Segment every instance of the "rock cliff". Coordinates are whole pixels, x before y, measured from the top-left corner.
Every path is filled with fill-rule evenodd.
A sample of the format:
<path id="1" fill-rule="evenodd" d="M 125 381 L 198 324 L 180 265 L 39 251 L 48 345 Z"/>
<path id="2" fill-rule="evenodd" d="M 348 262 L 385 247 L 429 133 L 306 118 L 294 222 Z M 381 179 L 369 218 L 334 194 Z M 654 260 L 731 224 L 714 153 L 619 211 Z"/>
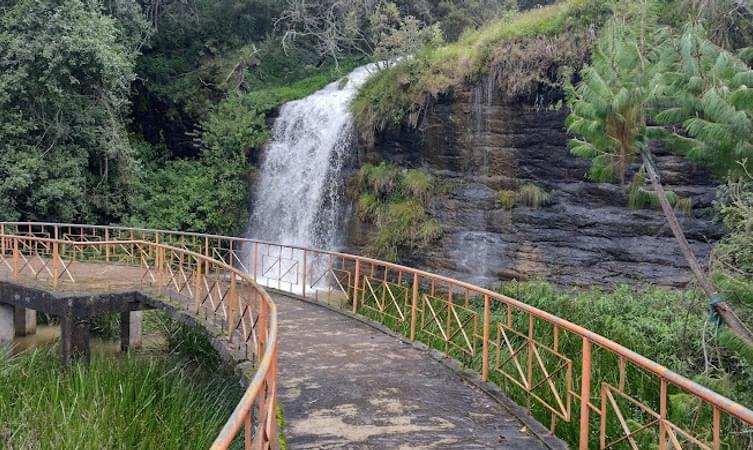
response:
<path id="1" fill-rule="evenodd" d="M 537 100 L 504 99 L 487 79 L 478 84 L 459 89 L 438 99 L 428 111 L 418 129 L 403 128 L 382 133 L 374 146 L 360 152 L 361 163 L 387 160 L 404 167 L 427 169 L 440 177 L 448 192 L 432 201 L 431 212 L 443 225 L 445 236 L 431 250 L 406 256 L 404 262 L 490 287 L 501 279 L 543 278 L 564 286 L 603 285 L 644 282 L 677 287 L 687 284 L 691 276 L 661 212 L 657 210 L 627 208 L 627 197 L 620 185 L 592 183 L 586 179 L 589 163 L 570 154 L 564 124 L 567 111 L 536 107 Z M 702 260 L 708 259 L 710 243 L 720 237 L 724 230 L 711 221 L 710 205 L 714 197 L 715 181 L 707 170 L 670 154 L 658 152 L 658 164 L 667 188 L 693 199 L 693 214 L 681 216 L 688 238 Z M 537 209 L 517 206 L 508 211 L 498 200 L 498 190 L 515 190 L 525 183 L 534 183 L 551 193 L 551 205 Z M 360 251 L 370 229 L 353 217 L 349 234 L 350 251 Z"/>

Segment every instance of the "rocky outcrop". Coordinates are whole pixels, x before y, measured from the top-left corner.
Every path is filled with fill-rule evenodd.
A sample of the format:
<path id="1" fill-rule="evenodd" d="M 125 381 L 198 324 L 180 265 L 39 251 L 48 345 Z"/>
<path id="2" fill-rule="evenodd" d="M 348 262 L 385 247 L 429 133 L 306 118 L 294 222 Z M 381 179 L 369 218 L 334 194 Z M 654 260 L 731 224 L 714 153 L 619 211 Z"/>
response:
<path id="1" fill-rule="evenodd" d="M 406 128 L 381 133 L 374 147 L 362 152 L 361 160 L 373 162 L 388 160 L 405 167 L 424 168 L 441 177 L 449 193 L 433 201 L 431 211 L 444 227 L 444 237 L 431 250 L 408 256 L 406 262 L 461 279 L 489 286 L 501 279 L 544 278 L 564 286 L 647 282 L 668 286 L 684 286 L 690 279 L 690 273 L 661 212 L 656 210 L 627 208 L 627 197 L 620 185 L 592 183 L 586 179 L 589 163 L 570 154 L 564 124 L 567 111 L 535 107 L 536 101 L 511 101 L 501 98 L 491 83 L 483 82 L 439 99 L 430 109 L 418 130 Z M 692 245 L 702 260 L 708 259 L 710 243 L 720 237 L 724 230 L 711 221 L 710 206 L 714 197 L 715 183 L 709 171 L 675 156 L 659 152 L 658 164 L 667 188 L 693 199 L 693 213 L 680 218 Z M 498 200 L 498 190 L 515 190 L 525 183 L 534 183 L 551 193 L 551 205 L 537 209 L 519 206 L 507 211 Z M 355 219 L 350 234 L 351 251 L 359 251 L 370 230 Z"/>

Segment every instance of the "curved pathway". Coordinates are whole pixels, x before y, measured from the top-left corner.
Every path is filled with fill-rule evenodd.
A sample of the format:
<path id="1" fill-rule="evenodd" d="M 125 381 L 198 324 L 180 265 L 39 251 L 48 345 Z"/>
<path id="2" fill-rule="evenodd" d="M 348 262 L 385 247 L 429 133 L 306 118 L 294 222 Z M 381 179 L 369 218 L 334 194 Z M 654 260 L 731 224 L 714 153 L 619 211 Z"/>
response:
<path id="1" fill-rule="evenodd" d="M 280 321 L 279 362 L 279 393 L 286 420 L 285 433 L 290 449 L 537 449 L 550 448 L 529 431 L 526 425 L 486 394 L 461 380 L 458 375 L 427 353 L 358 321 L 320 306 L 272 293 L 273 300 L 277 303 Z"/>

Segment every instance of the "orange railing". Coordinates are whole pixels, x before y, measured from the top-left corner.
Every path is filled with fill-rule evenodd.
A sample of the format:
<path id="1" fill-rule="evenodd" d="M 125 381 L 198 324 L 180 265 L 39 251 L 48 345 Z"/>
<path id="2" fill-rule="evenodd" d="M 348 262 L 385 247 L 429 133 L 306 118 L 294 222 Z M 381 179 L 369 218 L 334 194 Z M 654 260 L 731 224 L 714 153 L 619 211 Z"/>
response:
<path id="1" fill-rule="evenodd" d="M 225 345 L 241 358 L 255 363 L 254 374 L 244 395 L 213 444 L 213 449 L 227 449 L 237 438 L 242 428 L 245 449 L 276 449 L 277 314 L 276 306 L 267 293 L 246 273 L 223 261 L 189 249 L 159 242 L 159 234 L 125 234 L 110 229 L 96 228 L 103 233 L 97 236 L 81 227 L 74 233 L 55 224 L 23 229 L 3 223 L 0 227 L 0 277 L 24 285 L 74 292 L 125 291 L 137 290 L 163 299 L 175 307 L 187 310 L 206 326 L 226 340 Z"/>
<path id="2" fill-rule="evenodd" d="M 478 371 L 483 381 L 491 381 L 559 435 L 580 448 L 703 448 L 753 448 L 753 411 L 686 378 L 629 349 L 573 323 L 499 293 L 453 279 L 386 262 L 339 253 L 220 236 L 164 231 L 79 225 L 0 223 L 2 235 L 23 235 L 79 242 L 133 240 L 184 249 L 207 260 L 221 261 L 237 275 L 242 274 L 260 285 L 327 303 L 378 322 L 414 340 L 421 340 Z M 234 415 L 223 433 L 225 445 L 239 431 L 243 417 Z M 245 407 L 255 398 L 247 393 Z"/>

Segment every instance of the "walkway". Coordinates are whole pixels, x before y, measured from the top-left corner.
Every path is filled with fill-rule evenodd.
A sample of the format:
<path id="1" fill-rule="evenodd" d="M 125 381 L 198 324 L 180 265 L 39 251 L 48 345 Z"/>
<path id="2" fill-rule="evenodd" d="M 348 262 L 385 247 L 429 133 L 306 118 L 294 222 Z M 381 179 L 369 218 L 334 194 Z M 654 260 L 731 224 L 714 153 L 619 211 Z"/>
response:
<path id="1" fill-rule="evenodd" d="M 291 449 L 531 449 L 548 448 L 525 428 L 524 424 L 484 393 L 460 380 L 456 374 L 426 353 L 360 322 L 322 307 L 277 294 L 272 296 L 278 306 L 280 321 L 279 392 L 286 419 L 286 438 Z"/>

